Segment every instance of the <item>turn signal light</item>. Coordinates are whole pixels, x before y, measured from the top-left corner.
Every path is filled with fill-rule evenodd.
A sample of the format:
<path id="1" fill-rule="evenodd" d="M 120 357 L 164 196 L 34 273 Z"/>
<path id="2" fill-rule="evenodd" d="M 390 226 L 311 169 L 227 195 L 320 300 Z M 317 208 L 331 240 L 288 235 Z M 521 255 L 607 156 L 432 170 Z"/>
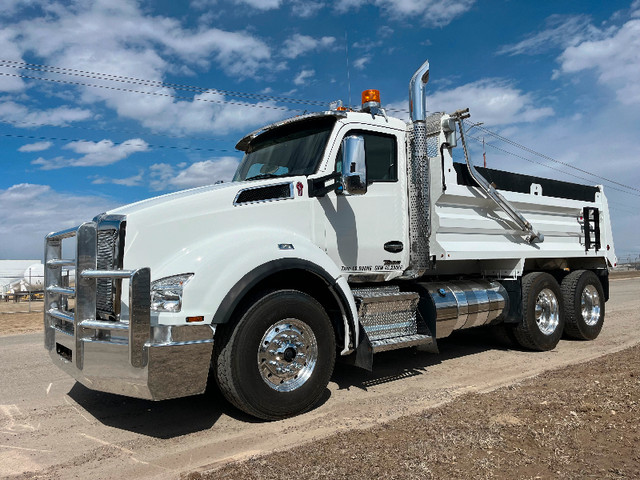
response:
<path id="1" fill-rule="evenodd" d="M 194 316 L 190 317 L 186 317 L 186 321 L 189 323 L 194 322 L 203 322 L 204 320 L 204 316 Z"/>

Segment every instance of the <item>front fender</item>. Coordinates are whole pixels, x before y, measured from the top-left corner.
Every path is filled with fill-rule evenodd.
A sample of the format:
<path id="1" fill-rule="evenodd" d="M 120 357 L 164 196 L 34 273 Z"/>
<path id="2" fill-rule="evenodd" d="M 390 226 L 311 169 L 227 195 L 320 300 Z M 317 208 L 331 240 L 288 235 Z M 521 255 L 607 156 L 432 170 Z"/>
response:
<path id="1" fill-rule="evenodd" d="M 304 237 L 292 232 L 261 228 L 216 235 L 196 245 L 182 249 L 174 258 L 168 260 L 153 274 L 154 278 L 190 272 L 195 274 L 184 289 L 182 311 L 176 314 L 165 312 L 158 314 L 158 324 L 183 324 L 187 316 L 204 316 L 206 323 L 224 323 L 228 321 L 232 312 L 244 295 L 261 280 L 278 271 L 293 269 L 306 270 L 322 278 L 336 297 L 341 307 L 345 324 L 345 334 L 346 351 L 351 331 L 355 335 L 354 342 L 357 347 L 359 329 L 356 305 L 350 289 L 339 269 L 326 253 Z"/>

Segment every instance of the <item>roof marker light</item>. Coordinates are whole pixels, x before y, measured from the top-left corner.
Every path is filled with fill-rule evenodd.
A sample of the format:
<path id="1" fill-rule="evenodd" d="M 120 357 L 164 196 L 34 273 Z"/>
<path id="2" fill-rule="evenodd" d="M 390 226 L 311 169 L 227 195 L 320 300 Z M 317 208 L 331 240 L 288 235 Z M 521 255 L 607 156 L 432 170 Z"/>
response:
<path id="1" fill-rule="evenodd" d="M 374 89 L 370 89 L 362 92 L 362 111 L 370 111 L 371 108 L 380 108 L 381 106 L 380 98 L 380 94 L 379 90 Z"/>

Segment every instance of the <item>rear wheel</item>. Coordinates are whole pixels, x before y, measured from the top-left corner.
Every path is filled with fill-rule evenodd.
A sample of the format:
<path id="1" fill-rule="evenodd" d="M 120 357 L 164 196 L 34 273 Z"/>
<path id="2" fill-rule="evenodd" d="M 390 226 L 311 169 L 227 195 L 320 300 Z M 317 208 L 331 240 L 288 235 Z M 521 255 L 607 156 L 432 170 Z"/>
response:
<path id="1" fill-rule="evenodd" d="M 534 350 L 541 351 L 551 350 L 556 347 L 561 337 L 564 326 L 564 312 L 560 287 L 554 277 L 544 272 L 533 272 L 524 276 L 522 280 L 522 296 L 523 318 L 521 322 L 513 327 L 513 335 L 520 346 Z"/>
<path id="2" fill-rule="evenodd" d="M 605 301 L 604 292 L 600 280 L 592 271 L 586 270 L 573 271 L 563 279 L 561 286 L 566 315 L 565 332 L 569 337 L 582 340 L 594 340 L 599 334 L 603 325 L 605 313 Z"/>
<path id="3" fill-rule="evenodd" d="M 268 420 L 283 418 L 304 412 L 317 403 L 325 390 L 333 370 L 336 351 L 334 332 L 330 320 L 321 305 L 309 295 L 295 290 L 281 290 L 265 294 L 245 311 L 233 329 L 223 338 L 217 342 L 213 364 L 216 380 L 224 396 L 238 408 L 251 415 Z"/>

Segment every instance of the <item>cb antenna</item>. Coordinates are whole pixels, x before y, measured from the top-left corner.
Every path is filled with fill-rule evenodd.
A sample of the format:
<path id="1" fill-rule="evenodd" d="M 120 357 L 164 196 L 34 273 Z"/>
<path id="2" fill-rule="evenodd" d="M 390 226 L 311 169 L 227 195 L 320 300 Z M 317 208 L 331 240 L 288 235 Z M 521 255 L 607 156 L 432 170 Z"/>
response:
<path id="1" fill-rule="evenodd" d="M 350 109 L 351 105 L 351 90 L 350 77 L 349 58 L 348 37 L 348 33 L 349 32 L 345 31 L 345 39 L 346 61 L 347 72 L 348 94 L 348 106 Z"/>

